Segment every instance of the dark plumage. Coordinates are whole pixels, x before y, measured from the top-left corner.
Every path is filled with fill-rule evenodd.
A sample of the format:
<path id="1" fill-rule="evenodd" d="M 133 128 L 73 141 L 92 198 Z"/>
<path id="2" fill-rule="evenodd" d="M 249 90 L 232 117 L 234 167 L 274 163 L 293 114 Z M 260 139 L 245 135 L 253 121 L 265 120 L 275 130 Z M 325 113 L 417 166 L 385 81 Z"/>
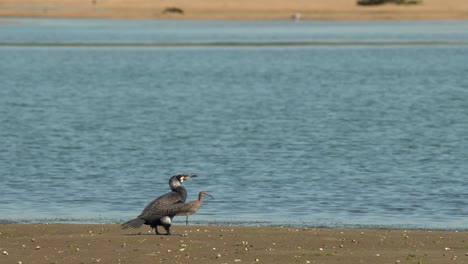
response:
<path id="1" fill-rule="evenodd" d="M 196 175 L 177 174 L 171 177 L 169 181 L 169 184 L 172 191 L 161 196 L 155 199 L 148 204 L 137 218 L 131 220 L 123 224 L 122 223 L 122 228 L 138 228 L 145 224 L 155 229 L 157 235 L 161 235 L 158 230 L 158 226 L 163 226 L 166 231 L 166 235 L 170 235 L 170 227 L 172 223 L 172 218 L 176 215 L 176 211 L 174 211 L 174 207 L 184 204 L 187 196 L 185 188 L 180 184 L 184 181 L 190 178 L 196 177 Z"/>

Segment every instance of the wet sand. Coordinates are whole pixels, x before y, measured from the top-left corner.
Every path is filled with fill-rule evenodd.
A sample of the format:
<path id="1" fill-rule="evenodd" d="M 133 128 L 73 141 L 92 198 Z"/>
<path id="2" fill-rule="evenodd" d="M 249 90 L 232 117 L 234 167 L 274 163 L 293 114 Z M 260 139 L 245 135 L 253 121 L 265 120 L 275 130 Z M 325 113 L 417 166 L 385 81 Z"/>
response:
<path id="1" fill-rule="evenodd" d="M 41 1 L 33 0 L 0 0 L 0 17 L 54 17 L 77 18 L 129 18 L 152 19 L 281 19 L 289 19 L 294 13 L 300 13 L 302 19 L 332 20 L 415 20 L 428 19 L 432 20 L 441 19 L 468 19 L 468 0 L 424 0 L 421 5 L 399 6 L 390 4 L 373 7 L 356 5 L 357 0 L 326 0 L 321 1 L 299 0 L 284 1 L 280 0 L 211 0 L 198 1 L 188 0 L 164 0 L 160 1 L 146 0 L 47 0 Z M 185 14 L 169 13 L 162 13 L 167 7 L 176 7 L 183 10 Z"/>
<path id="2" fill-rule="evenodd" d="M 119 225 L 81 224 L 0 224 L 0 263 L 168 263 L 348 263 L 468 263 L 468 232 L 419 230 L 353 229 L 329 229 L 270 227 L 193 226 L 184 226 L 176 225 L 172 228 L 175 235 L 167 236 L 157 236 L 148 232 L 149 228 L 145 227 L 135 230 L 122 230 Z"/>

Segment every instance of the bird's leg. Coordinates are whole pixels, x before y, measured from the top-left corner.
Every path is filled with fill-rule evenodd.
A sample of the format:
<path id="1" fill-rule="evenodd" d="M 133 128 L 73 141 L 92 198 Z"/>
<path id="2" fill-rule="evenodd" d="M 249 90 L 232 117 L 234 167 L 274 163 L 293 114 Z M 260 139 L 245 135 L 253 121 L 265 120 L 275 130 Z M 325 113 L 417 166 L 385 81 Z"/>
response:
<path id="1" fill-rule="evenodd" d="M 161 234 L 158 230 L 158 225 L 157 225 L 154 227 L 156 235 L 161 235 Z"/>
<path id="2" fill-rule="evenodd" d="M 171 217 L 167 216 L 165 216 L 161 218 L 160 221 L 162 224 L 162 225 L 165 229 L 166 230 L 166 234 L 164 235 L 170 235 L 170 227 L 172 223 L 172 221 Z"/>
<path id="3" fill-rule="evenodd" d="M 165 230 L 166 230 L 166 234 L 164 235 L 171 235 L 170 230 L 170 226 L 172 225 L 167 225 L 169 226 L 164 226 Z"/>
<path id="4" fill-rule="evenodd" d="M 186 225 L 189 225 L 188 220 L 188 214 L 186 217 Z"/>

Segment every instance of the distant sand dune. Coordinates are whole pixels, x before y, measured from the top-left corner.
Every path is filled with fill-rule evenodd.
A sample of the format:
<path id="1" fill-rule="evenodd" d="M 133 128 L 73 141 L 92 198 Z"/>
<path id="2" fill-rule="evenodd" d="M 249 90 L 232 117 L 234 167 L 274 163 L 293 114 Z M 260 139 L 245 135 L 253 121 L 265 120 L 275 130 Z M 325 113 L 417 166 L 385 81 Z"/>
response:
<path id="1" fill-rule="evenodd" d="M 155 19 L 289 19 L 293 13 L 300 13 L 302 19 L 339 20 L 369 20 L 374 19 L 405 20 L 438 19 L 468 19 L 468 0 L 423 0 L 423 4 L 414 6 L 405 6 L 387 5 L 375 7 L 356 6 L 356 0 L 292 0 L 288 1 L 280 0 L 206 0 L 202 1 L 184 0 L 89 0 L 0 0 L 0 17 L 72 17 L 95 18 L 132 18 Z M 177 7 L 183 10 L 184 14 L 167 13 L 163 14 L 163 10 L 168 7 Z"/>

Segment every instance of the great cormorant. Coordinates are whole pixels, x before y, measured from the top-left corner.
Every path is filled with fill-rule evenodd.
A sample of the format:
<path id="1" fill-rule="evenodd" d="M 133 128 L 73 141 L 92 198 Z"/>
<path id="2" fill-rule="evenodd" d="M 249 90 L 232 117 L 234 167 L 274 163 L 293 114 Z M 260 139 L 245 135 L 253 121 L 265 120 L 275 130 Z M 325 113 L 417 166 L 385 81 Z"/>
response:
<path id="1" fill-rule="evenodd" d="M 174 211 L 174 207 L 178 207 L 178 205 L 184 205 L 187 195 L 186 189 L 180 184 L 190 178 L 197 177 L 196 175 L 176 174 L 169 179 L 169 184 L 172 191 L 161 196 L 155 199 L 148 204 L 137 218 L 131 220 L 121 225 L 124 229 L 131 228 L 139 228 L 144 224 L 148 225 L 152 228 L 154 228 L 157 235 L 161 235 L 158 230 L 158 226 L 163 226 L 166 231 L 166 235 L 170 235 L 170 227 L 172 223 L 172 219 L 176 214 L 177 211 Z"/>

